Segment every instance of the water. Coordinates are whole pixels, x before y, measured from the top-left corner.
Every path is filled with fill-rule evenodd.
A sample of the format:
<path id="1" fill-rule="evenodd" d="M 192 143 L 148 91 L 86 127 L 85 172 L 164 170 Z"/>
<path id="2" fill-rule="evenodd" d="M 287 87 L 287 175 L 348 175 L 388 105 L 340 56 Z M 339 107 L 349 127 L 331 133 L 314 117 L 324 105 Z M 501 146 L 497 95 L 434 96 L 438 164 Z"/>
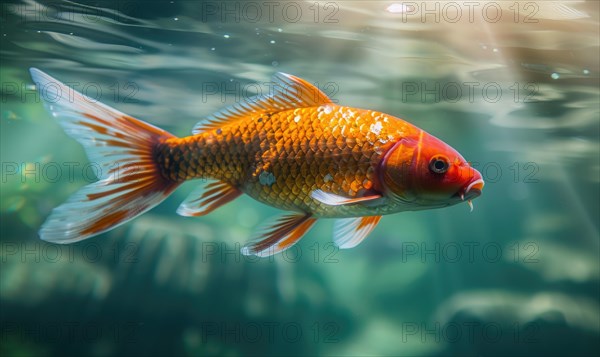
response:
<path id="1" fill-rule="evenodd" d="M 1 152 L 2 170 L 0 303 L 1 355 L 425 355 L 592 355 L 600 349 L 599 262 L 599 75 L 598 1 L 532 2 L 471 2 L 471 10 L 461 2 L 394 3 L 390 1 L 279 2 L 269 3 L 166 1 L 35 2 L 30 1 L 2 3 L 1 45 L 2 67 Z M 36 232 L 50 211 L 80 187 L 94 179 L 94 172 L 79 144 L 65 135 L 43 108 L 31 87 L 28 67 L 39 68 L 99 100 L 179 135 L 187 135 L 198 120 L 226 105 L 265 89 L 271 75 L 279 70 L 306 78 L 342 104 L 380 110 L 409 120 L 458 149 L 482 171 L 487 183 L 471 214 L 465 204 L 443 209 L 386 216 L 368 239 L 355 249 L 340 251 L 330 244 L 332 221 L 321 221 L 294 249 L 273 258 L 255 259 L 240 256 L 238 250 L 260 223 L 278 212 L 245 197 L 210 215 L 198 219 L 176 216 L 175 209 L 196 184 L 186 184 L 155 210 L 103 236 L 69 246 L 51 245 L 38 240 Z"/>

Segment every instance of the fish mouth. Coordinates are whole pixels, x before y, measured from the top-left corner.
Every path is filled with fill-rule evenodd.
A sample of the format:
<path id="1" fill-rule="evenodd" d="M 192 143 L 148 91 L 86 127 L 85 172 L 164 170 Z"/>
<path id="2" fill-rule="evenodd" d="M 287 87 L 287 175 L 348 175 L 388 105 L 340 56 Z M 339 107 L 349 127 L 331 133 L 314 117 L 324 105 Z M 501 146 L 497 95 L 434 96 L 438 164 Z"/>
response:
<path id="1" fill-rule="evenodd" d="M 479 179 L 475 180 L 470 183 L 465 187 L 457 192 L 454 196 L 462 201 L 466 200 L 470 208 L 471 212 L 473 211 L 473 207 L 472 200 L 473 199 L 480 196 L 485 183 L 483 179 L 479 178 Z"/>

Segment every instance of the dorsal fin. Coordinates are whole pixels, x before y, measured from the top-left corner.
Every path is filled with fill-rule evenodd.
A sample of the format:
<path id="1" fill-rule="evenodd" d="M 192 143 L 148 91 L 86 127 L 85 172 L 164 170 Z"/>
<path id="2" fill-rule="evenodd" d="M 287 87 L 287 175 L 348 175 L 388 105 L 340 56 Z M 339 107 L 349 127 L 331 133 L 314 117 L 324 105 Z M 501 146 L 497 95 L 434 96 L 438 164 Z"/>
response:
<path id="1" fill-rule="evenodd" d="M 233 105 L 213 114 L 206 119 L 196 124 L 192 132 L 196 134 L 206 130 L 216 129 L 228 122 L 235 121 L 251 114 L 264 113 L 268 112 L 272 113 L 290 109 L 310 107 L 331 103 L 331 99 L 316 87 L 308 82 L 298 77 L 280 72 L 278 72 L 272 78 L 269 89 L 270 93 L 245 99 Z"/>

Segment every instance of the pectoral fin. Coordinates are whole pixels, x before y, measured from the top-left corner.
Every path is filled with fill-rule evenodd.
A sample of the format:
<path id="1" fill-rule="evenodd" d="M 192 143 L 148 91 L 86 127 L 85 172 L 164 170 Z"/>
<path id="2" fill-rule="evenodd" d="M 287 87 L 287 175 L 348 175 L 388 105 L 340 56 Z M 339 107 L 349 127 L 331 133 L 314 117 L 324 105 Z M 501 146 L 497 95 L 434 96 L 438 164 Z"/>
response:
<path id="1" fill-rule="evenodd" d="M 371 201 L 378 199 L 383 197 L 381 195 L 377 194 L 353 198 L 349 198 L 334 194 L 325 192 L 319 189 L 318 189 L 311 192 L 311 197 L 315 199 L 324 204 L 333 206 L 351 204 L 362 202 Z"/>
<path id="2" fill-rule="evenodd" d="M 334 229 L 334 242 L 339 248 L 344 249 L 353 248 L 362 242 L 376 226 L 380 220 L 382 216 L 368 216 L 364 217 L 348 218 L 335 220 Z"/>
<path id="3" fill-rule="evenodd" d="M 317 220 L 309 215 L 291 214 L 293 215 L 284 216 L 280 218 L 273 224 L 265 229 L 265 231 L 258 238 L 254 239 L 244 246 L 241 251 L 243 255 L 256 255 L 262 257 L 269 256 L 277 253 L 289 248 L 299 241 L 302 236 L 309 230 Z"/>
<path id="4" fill-rule="evenodd" d="M 235 199 L 243 193 L 239 189 L 225 182 L 216 181 L 200 187 L 194 190 L 178 208 L 177 213 L 183 216 L 200 216 L 205 215 Z"/>

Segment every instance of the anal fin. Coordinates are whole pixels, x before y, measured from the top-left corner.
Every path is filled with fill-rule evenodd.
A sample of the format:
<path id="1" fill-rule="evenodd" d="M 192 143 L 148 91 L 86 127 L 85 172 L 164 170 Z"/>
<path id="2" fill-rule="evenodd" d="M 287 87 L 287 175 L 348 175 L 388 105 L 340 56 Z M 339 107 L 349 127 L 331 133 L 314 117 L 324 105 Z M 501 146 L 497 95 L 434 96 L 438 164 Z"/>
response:
<path id="1" fill-rule="evenodd" d="M 183 216 L 200 216 L 205 215 L 239 197 L 242 193 L 239 189 L 227 183 L 219 181 L 216 181 L 200 187 L 194 190 L 181 204 L 177 210 L 177 213 Z"/>
<path id="2" fill-rule="evenodd" d="M 243 247 L 241 252 L 245 255 L 256 255 L 262 257 L 269 256 L 277 253 L 289 248 L 299 241 L 302 237 L 312 226 L 316 222 L 316 218 L 309 215 L 291 214 L 280 218 L 272 225 L 264 230 L 266 231 L 256 239 L 252 240 Z"/>
<path id="3" fill-rule="evenodd" d="M 362 242 L 376 226 L 380 220 L 382 216 L 365 216 L 367 217 L 345 218 L 336 220 L 334 227 L 334 242 L 339 248 L 344 249 L 353 248 Z"/>

